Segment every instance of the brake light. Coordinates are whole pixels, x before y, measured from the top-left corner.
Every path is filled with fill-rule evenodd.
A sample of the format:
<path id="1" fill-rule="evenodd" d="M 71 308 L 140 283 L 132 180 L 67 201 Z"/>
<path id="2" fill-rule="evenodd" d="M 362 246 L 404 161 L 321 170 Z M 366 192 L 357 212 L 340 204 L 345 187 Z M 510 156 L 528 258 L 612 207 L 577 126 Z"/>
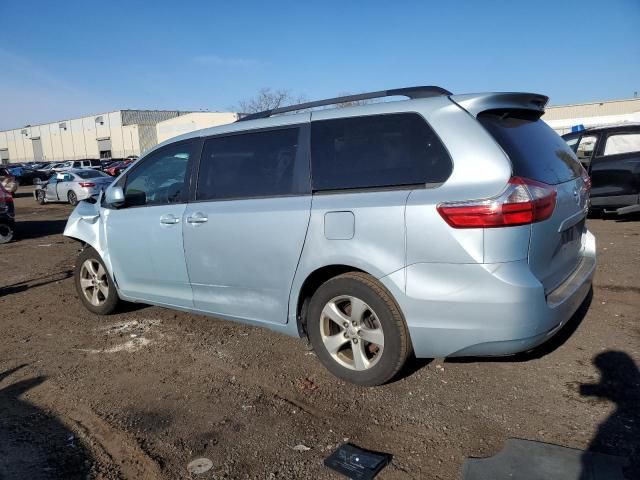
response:
<path id="1" fill-rule="evenodd" d="M 506 190 L 497 197 L 472 201 L 440 203 L 437 207 L 438 212 L 447 223 L 454 228 L 491 228 L 524 225 L 542 221 L 548 219 L 555 209 L 557 192 L 552 186 L 532 180 L 520 177 L 512 177 L 509 181 Z"/>
<path id="2" fill-rule="evenodd" d="M 0 184 L 0 203 L 11 203 L 13 202 L 13 198 L 11 194 L 7 191 Z"/>
<path id="3" fill-rule="evenodd" d="M 592 186 L 592 183 L 589 175 L 584 167 L 582 172 L 581 177 L 583 181 L 584 189 L 588 197 L 589 194 Z"/>
<path id="4" fill-rule="evenodd" d="M 95 183 L 89 182 L 81 182 L 78 184 L 82 187 L 95 187 Z"/>

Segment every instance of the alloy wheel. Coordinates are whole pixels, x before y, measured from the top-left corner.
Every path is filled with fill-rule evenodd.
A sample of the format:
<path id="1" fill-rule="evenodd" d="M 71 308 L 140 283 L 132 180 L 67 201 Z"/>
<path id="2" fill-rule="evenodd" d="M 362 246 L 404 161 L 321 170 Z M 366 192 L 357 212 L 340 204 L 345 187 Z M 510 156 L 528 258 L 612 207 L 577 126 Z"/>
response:
<path id="1" fill-rule="evenodd" d="M 94 259 L 87 259 L 82 265 L 80 272 L 80 287 L 87 301 L 95 306 L 101 306 L 107 301 L 109 294 L 109 282 L 107 273 L 101 263 Z"/>
<path id="2" fill-rule="evenodd" d="M 376 314 L 371 307 L 357 297 L 344 295 L 333 298 L 326 304 L 321 313 L 320 330 L 321 338 L 327 351 L 337 363 L 347 368 L 360 371 L 371 369 L 381 358 L 384 346 L 384 335 L 381 324 Z"/>

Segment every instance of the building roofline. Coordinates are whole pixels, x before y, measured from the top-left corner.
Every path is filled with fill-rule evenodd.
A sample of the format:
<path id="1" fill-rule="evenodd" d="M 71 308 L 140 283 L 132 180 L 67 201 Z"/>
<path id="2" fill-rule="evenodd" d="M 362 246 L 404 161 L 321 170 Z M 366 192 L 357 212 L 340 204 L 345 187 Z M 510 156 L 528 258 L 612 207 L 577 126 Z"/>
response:
<path id="1" fill-rule="evenodd" d="M 562 108 L 582 106 L 591 105 L 596 105 L 612 103 L 616 103 L 632 101 L 640 101 L 640 97 L 635 98 L 617 99 L 611 100 L 593 101 L 589 102 L 569 104 L 549 105 L 544 109 L 547 110 L 555 108 Z"/>
<path id="2" fill-rule="evenodd" d="M 66 118 L 58 120 L 33 124 L 12 128 L 0 130 L 0 132 L 5 132 L 27 128 L 37 127 L 45 125 L 53 124 L 76 120 L 103 115 L 120 112 L 177 112 L 183 114 L 192 113 L 196 113 L 199 111 L 187 110 L 176 110 L 164 109 L 160 110 L 156 109 L 116 109 L 98 113 L 84 115 L 70 118 Z"/>

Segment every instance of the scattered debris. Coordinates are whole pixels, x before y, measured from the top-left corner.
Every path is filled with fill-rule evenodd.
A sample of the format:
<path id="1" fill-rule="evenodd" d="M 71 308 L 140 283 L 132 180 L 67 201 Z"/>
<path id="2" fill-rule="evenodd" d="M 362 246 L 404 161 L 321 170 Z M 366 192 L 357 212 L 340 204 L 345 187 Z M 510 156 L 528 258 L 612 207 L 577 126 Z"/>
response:
<path id="1" fill-rule="evenodd" d="M 300 390 L 313 391 L 317 389 L 318 385 L 313 382 L 312 380 L 307 377 L 297 382 L 297 385 Z"/>
<path id="2" fill-rule="evenodd" d="M 311 448 L 303 444 L 299 444 L 293 447 L 289 447 L 293 450 L 301 452 L 311 450 Z"/>
<path id="3" fill-rule="evenodd" d="M 187 465 L 187 470 L 192 474 L 196 474 L 196 475 L 205 473 L 213 467 L 213 463 L 210 459 L 202 457 L 204 458 L 199 458 L 192 461 Z"/>
<path id="4" fill-rule="evenodd" d="M 349 443 L 346 443 L 337 448 L 331 455 L 324 460 L 325 466 L 350 478 L 356 480 L 368 480 L 372 479 L 387 465 L 391 462 L 392 458 L 391 454 L 366 450 Z"/>

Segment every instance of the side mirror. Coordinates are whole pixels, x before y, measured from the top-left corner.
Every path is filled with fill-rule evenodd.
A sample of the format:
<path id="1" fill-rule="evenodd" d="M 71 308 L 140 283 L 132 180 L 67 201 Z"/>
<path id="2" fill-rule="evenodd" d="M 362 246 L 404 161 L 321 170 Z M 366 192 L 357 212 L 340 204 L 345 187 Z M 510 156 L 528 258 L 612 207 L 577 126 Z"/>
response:
<path id="1" fill-rule="evenodd" d="M 125 201 L 125 196 L 122 187 L 118 186 L 111 186 L 106 190 L 105 195 L 105 201 L 107 204 L 117 208 L 123 205 Z"/>

